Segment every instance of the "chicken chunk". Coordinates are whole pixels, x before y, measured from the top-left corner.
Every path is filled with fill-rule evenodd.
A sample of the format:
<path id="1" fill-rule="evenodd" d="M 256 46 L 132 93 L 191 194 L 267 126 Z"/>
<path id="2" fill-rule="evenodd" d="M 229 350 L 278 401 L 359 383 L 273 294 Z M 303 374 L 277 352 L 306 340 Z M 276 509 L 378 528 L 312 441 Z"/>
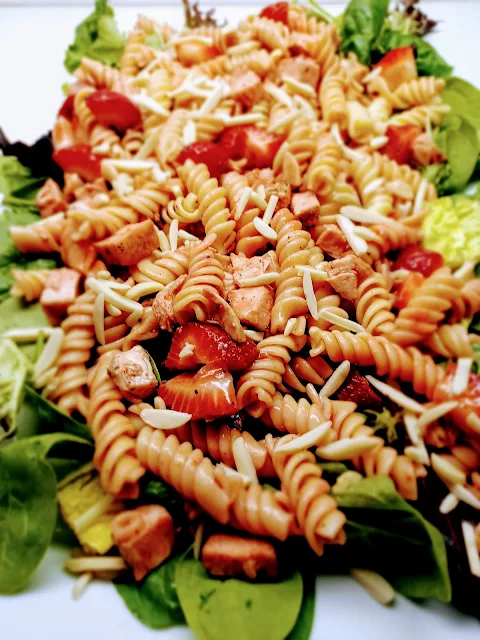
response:
<path id="1" fill-rule="evenodd" d="M 280 80 L 283 81 L 287 78 L 291 78 L 299 82 L 310 85 L 314 89 L 316 89 L 320 76 L 320 65 L 310 58 L 299 56 L 292 58 L 287 58 L 281 61 L 278 66 L 278 75 Z"/>
<path id="2" fill-rule="evenodd" d="M 355 300 L 358 295 L 358 288 L 363 280 L 373 274 L 372 268 L 360 258 L 353 254 L 349 254 L 341 258 L 326 263 L 325 267 L 327 274 L 327 280 L 332 287 L 346 300 Z"/>
<path id="3" fill-rule="evenodd" d="M 176 295 L 181 289 L 187 278 L 185 274 L 169 284 L 157 294 L 152 304 L 153 311 L 161 329 L 165 331 L 173 332 L 174 328 L 177 323 L 173 309 L 173 301 Z"/>
<path id="4" fill-rule="evenodd" d="M 323 252 L 335 258 L 339 258 L 351 249 L 343 233 L 336 224 L 326 224 L 323 228 L 316 242 L 317 246 L 321 248 Z"/>
<path id="5" fill-rule="evenodd" d="M 255 256 L 248 258 L 242 253 L 236 255 L 232 254 L 231 258 L 233 273 L 233 278 L 235 283 L 240 287 L 242 279 L 253 278 L 268 273 L 274 273 L 279 271 L 279 267 L 275 252 L 272 250 L 261 256 Z"/>
<path id="6" fill-rule="evenodd" d="M 248 109 L 261 99 L 263 92 L 263 86 L 261 78 L 253 71 L 240 68 L 235 70 L 231 75 L 227 77 L 227 82 L 229 86 L 229 96 L 238 101 Z"/>
<path id="7" fill-rule="evenodd" d="M 229 302 L 240 322 L 244 323 L 261 331 L 265 331 L 270 326 L 271 313 L 274 302 L 274 294 L 273 289 L 269 286 L 257 286 L 255 287 L 243 288 L 230 292 L 229 297 Z"/>
<path id="8" fill-rule="evenodd" d="M 296 193 L 292 196 L 291 209 L 295 217 L 302 219 L 306 226 L 314 225 L 320 212 L 320 204 L 316 195 L 313 192 L 307 191 L 300 193 Z"/>
<path id="9" fill-rule="evenodd" d="M 112 537 L 122 556 L 133 569 L 135 578 L 138 581 L 142 579 L 151 571 L 163 563 L 170 555 L 174 545 L 175 537 L 175 530 L 172 518 L 164 507 L 157 505 L 144 505 L 131 510 L 122 512 L 115 517 L 111 524 Z"/>
<path id="10" fill-rule="evenodd" d="M 277 559 L 275 550 L 272 544 L 264 540 L 253 538 L 244 538 L 235 535 L 217 534 L 211 536 L 204 545 L 202 551 L 202 562 L 209 573 L 215 576 L 246 577 L 253 581 L 260 573 L 269 577 L 274 577 L 278 575 Z"/>
<path id="11" fill-rule="evenodd" d="M 146 220 L 142 222 L 127 225 L 108 238 L 94 244 L 94 245 L 107 264 L 113 264 L 123 266 L 135 265 L 141 260 L 150 256 L 153 251 L 159 247 L 159 240 L 156 232 L 154 223 L 150 220 Z"/>
<path id="12" fill-rule="evenodd" d="M 59 324 L 62 318 L 66 315 L 68 307 L 73 303 L 78 295 L 81 275 L 77 271 L 68 268 L 52 269 L 40 299 L 40 303 L 45 314 L 52 324 Z"/>
<path id="13" fill-rule="evenodd" d="M 149 356 L 143 347 L 138 345 L 125 352 L 118 353 L 114 356 L 109 367 L 108 372 L 121 392 L 123 396 L 129 400 L 134 402 L 151 395 L 158 388 L 158 382 L 153 371 Z"/>
<path id="14" fill-rule="evenodd" d="M 274 181 L 274 174 L 272 169 L 268 168 L 258 169 L 258 168 L 250 171 L 245 174 L 249 183 L 249 186 L 253 187 L 256 184 L 257 187 L 261 182 L 263 184 Z"/>
<path id="15" fill-rule="evenodd" d="M 276 206 L 275 211 L 289 206 L 292 198 L 291 187 L 289 183 L 279 180 L 275 181 L 271 180 L 267 180 L 255 179 L 250 186 L 256 191 L 259 186 L 263 185 L 265 192 L 265 200 L 268 202 L 271 196 L 274 195 L 278 197 L 278 202 Z"/>

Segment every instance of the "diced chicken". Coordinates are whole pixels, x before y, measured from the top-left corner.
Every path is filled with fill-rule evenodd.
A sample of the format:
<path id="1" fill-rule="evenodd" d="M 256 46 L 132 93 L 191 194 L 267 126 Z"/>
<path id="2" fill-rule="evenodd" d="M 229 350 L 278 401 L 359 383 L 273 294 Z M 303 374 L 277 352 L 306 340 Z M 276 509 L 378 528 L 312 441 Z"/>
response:
<path id="1" fill-rule="evenodd" d="M 158 386 L 158 382 L 156 378 L 148 355 L 143 347 L 138 345 L 125 352 L 118 353 L 114 356 L 109 367 L 108 372 L 121 392 L 124 397 L 133 402 L 138 402 L 139 399 L 147 397 L 153 394 Z"/>
<path id="2" fill-rule="evenodd" d="M 94 245 L 100 254 L 107 263 L 122 266 L 128 266 L 137 264 L 141 260 L 150 256 L 153 251 L 159 247 L 159 240 L 156 232 L 154 223 L 149 219 L 139 223 L 127 225 L 110 237 L 98 242 Z"/>
<path id="3" fill-rule="evenodd" d="M 373 273 L 372 268 L 359 257 L 353 254 L 349 254 L 341 258 L 325 263 L 325 267 L 327 274 L 327 280 L 332 287 L 346 300 L 355 300 L 358 295 L 358 288 L 362 281 Z"/>
<path id="4" fill-rule="evenodd" d="M 261 78 L 253 71 L 240 68 L 234 71 L 231 75 L 227 77 L 227 82 L 229 86 L 229 96 L 237 100 L 248 109 L 261 99 L 263 92 L 263 86 Z"/>
<path id="5" fill-rule="evenodd" d="M 164 507 L 157 505 L 145 505 L 128 511 L 124 511 L 116 516 L 112 522 L 111 529 L 113 540 L 126 562 L 133 568 L 135 579 L 138 581 L 142 579 L 151 571 L 163 563 L 170 555 L 174 545 L 175 537 L 175 530 L 172 518 Z"/>
<path id="6" fill-rule="evenodd" d="M 292 194 L 291 209 L 295 217 L 300 218 L 308 226 L 312 226 L 317 219 L 320 212 L 320 204 L 316 195 L 312 192 L 308 191 L 305 192 Z"/>
<path id="7" fill-rule="evenodd" d="M 299 56 L 291 58 L 287 58 L 281 61 L 278 66 L 278 77 L 283 81 L 287 78 L 292 78 L 297 81 L 309 85 L 314 89 L 316 89 L 320 75 L 320 65 L 310 58 Z"/>
<path id="8" fill-rule="evenodd" d="M 177 324 L 173 309 L 173 302 L 175 295 L 179 292 L 188 277 L 184 274 L 168 285 L 161 291 L 157 294 L 152 304 L 153 311 L 161 329 L 166 331 L 173 332 L 176 324 Z"/>
<path id="9" fill-rule="evenodd" d="M 323 252 L 335 258 L 339 258 L 346 253 L 350 251 L 349 245 L 343 233 L 336 224 L 326 224 L 323 228 L 316 242 L 317 246 L 321 248 Z"/>
<path id="10" fill-rule="evenodd" d="M 269 286 L 258 286 L 254 287 L 244 288 L 230 292 L 229 297 L 229 301 L 232 308 L 240 322 L 244 323 L 261 331 L 265 331 L 270 326 L 271 313 L 274 302 L 274 294 L 273 289 Z"/>
<path id="11" fill-rule="evenodd" d="M 245 175 L 246 176 L 250 186 L 252 187 L 261 183 L 263 184 L 274 181 L 274 174 L 272 169 L 268 168 L 258 169 L 259 168 L 248 171 Z"/>
<path id="12" fill-rule="evenodd" d="M 411 152 L 412 150 L 412 159 L 415 164 L 419 166 L 429 166 L 430 164 L 443 163 L 447 158 L 427 133 L 423 133 L 416 138 L 413 142 Z"/>
<path id="13" fill-rule="evenodd" d="M 68 268 L 52 269 L 40 299 L 40 303 L 46 316 L 52 324 L 59 324 L 62 318 L 66 315 L 67 309 L 75 300 L 78 295 L 81 275 L 77 271 Z"/>
<path id="14" fill-rule="evenodd" d="M 253 538 L 244 538 L 235 535 L 217 534 L 209 537 L 202 550 L 202 562 L 209 573 L 215 576 L 246 577 L 253 581 L 260 574 L 270 577 L 276 577 L 278 572 L 276 552 L 272 544 L 264 540 Z"/>
<path id="15" fill-rule="evenodd" d="M 231 260 L 233 271 L 233 278 L 236 284 L 240 286 L 243 279 L 254 278 L 266 273 L 274 273 L 279 271 L 279 267 L 275 252 L 272 250 L 261 256 L 255 256 L 248 258 L 242 253 L 235 255 L 231 254 Z"/>
<path id="16" fill-rule="evenodd" d="M 286 182 L 277 180 L 278 181 L 256 178 L 251 181 L 251 186 L 255 191 L 261 185 L 263 185 L 265 192 L 265 198 L 267 203 L 272 195 L 275 195 L 279 198 L 275 210 L 276 211 L 282 208 L 287 208 L 290 204 L 292 196 L 290 184 Z"/>

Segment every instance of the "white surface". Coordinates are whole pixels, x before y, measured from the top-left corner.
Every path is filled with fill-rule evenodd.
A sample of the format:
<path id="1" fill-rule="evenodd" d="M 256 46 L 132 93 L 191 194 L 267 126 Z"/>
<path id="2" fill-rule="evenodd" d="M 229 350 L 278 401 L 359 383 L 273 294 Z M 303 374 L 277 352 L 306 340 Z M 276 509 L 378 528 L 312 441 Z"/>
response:
<path id="1" fill-rule="evenodd" d="M 89 12 L 85 7 L 9 8 L 0 6 L 0 124 L 11 138 L 32 141 L 51 127 L 56 112 L 62 101 L 61 83 L 68 79 L 62 63 L 65 48 L 71 42 L 74 28 Z M 72 580 L 61 571 L 63 552 L 51 550 L 27 590 L 20 595 L 0 598 L 1 636 L 19 640 L 30 638 L 54 640 L 134 640 L 189 640 L 193 635 L 184 629 L 153 632 L 140 625 L 127 610 L 111 585 L 94 583 L 79 602 L 74 602 L 71 597 Z M 347 578 L 321 577 L 318 582 L 316 617 L 312 639 L 346 640 L 479 640 L 480 627 L 477 621 L 463 616 L 453 609 L 433 602 L 420 606 L 399 597 L 393 609 L 384 609 L 371 600 L 361 587 Z M 478 61 L 478 27 L 480 15 L 480 3 L 476 0 L 455 0 L 451 2 L 429 2 L 429 15 L 444 22 L 431 41 L 456 69 L 456 73 L 480 86 L 480 65 Z M 178 3 L 169 7 L 146 7 L 138 4 L 133 8 L 123 7 L 117 10 L 120 27 L 125 30 L 132 26 L 138 11 L 179 26 L 182 22 L 182 11 Z M 246 12 L 239 7 L 221 8 L 218 15 L 228 15 L 231 22 L 239 20 Z M 324 5 L 335 14 L 340 8 Z"/>

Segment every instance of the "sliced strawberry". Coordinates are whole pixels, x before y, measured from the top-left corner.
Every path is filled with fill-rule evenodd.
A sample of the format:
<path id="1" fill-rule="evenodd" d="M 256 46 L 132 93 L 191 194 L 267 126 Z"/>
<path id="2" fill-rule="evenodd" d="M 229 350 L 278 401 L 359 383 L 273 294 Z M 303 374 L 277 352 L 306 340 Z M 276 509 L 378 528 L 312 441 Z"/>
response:
<path id="1" fill-rule="evenodd" d="M 400 310 L 407 306 L 410 300 L 420 286 L 423 284 L 424 278 L 422 274 L 416 271 L 412 271 L 405 279 L 397 290 L 396 293 L 396 300 L 394 306 Z"/>
<path id="2" fill-rule="evenodd" d="M 188 158 L 198 164 L 202 163 L 206 164 L 212 177 L 218 178 L 229 169 L 228 163 L 229 157 L 228 151 L 222 147 L 219 143 L 209 142 L 196 142 L 189 145 L 182 150 L 177 158 L 177 162 L 183 164 Z"/>
<path id="3" fill-rule="evenodd" d="M 284 141 L 283 137 L 275 133 L 271 133 L 252 125 L 245 127 L 245 145 L 244 154 L 247 159 L 249 168 L 260 168 L 271 167 L 274 159 L 280 147 Z"/>
<path id="4" fill-rule="evenodd" d="M 227 151 L 230 158 L 235 160 L 243 157 L 245 152 L 246 126 L 237 126 L 231 127 L 225 129 L 220 137 L 219 144 L 226 151 Z"/>
<path id="5" fill-rule="evenodd" d="M 159 387 L 158 394 L 165 402 L 167 406 L 176 411 L 192 414 L 192 419 L 205 419 L 209 420 L 234 414 L 238 409 L 232 376 L 224 369 L 217 365 L 209 364 L 203 367 L 196 373 L 184 373 L 174 377 Z"/>
<path id="6" fill-rule="evenodd" d="M 387 143 L 380 151 L 399 164 L 411 164 L 413 143 L 422 133 L 421 129 L 414 125 L 407 125 L 400 127 L 388 127 L 386 133 L 388 139 Z"/>
<path id="7" fill-rule="evenodd" d="M 216 325 L 193 322 L 178 328 L 173 338 L 171 348 L 163 365 L 169 369 L 176 370 L 184 370 L 195 369 L 200 365 L 214 363 L 223 367 L 230 371 L 240 371 L 250 366 L 258 356 L 258 349 L 254 342 L 248 339 L 243 343 L 237 343 L 220 327 Z M 189 344 L 192 348 L 193 353 L 181 357 L 182 349 L 188 351 Z"/>
<path id="8" fill-rule="evenodd" d="M 403 83 L 417 78 L 418 76 L 414 52 L 412 47 L 402 47 L 390 50 L 378 63 L 375 68 L 381 67 L 382 71 L 382 76 L 386 81 L 391 91 L 393 91 Z"/>
<path id="9" fill-rule="evenodd" d="M 266 7 L 261 11 L 260 16 L 272 20 L 283 23 L 288 26 L 288 6 L 289 6 L 287 2 L 277 2 Z"/>
<path id="10" fill-rule="evenodd" d="M 363 409 L 367 408 L 374 409 L 379 409 L 382 405 L 382 399 L 373 390 L 366 378 L 356 371 L 352 371 L 349 375 L 337 394 L 337 399 L 344 401 L 351 401 L 356 403 L 359 408 Z"/>
<path id="11" fill-rule="evenodd" d="M 436 270 L 444 266 L 444 261 L 442 255 L 436 252 L 427 250 L 417 245 L 413 245 L 402 250 L 394 264 L 393 269 L 406 269 L 410 271 L 414 271 L 422 274 L 423 276 L 428 277 Z"/>
<path id="12" fill-rule="evenodd" d="M 93 113 L 99 123 L 107 127 L 114 127 L 118 130 L 123 132 L 130 128 L 134 128 L 142 123 L 141 112 L 134 103 L 121 93 L 108 90 L 99 90 L 90 94 L 86 99 L 86 103 L 88 107 Z"/>
<path id="13" fill-rule="evenodd" d="M 73 113 L 75 96 L 72 92 L 72 94 L 68 95 L 59 110 L 58 113 L 59 116 L 62 116 L 69 120 L 71 120 L 73 116 Z"/>
<path id="14" fill-rule="evenodd" d="M 457 364 L 451 362 L 446 369 L 446 377 L 441 383 L 436 386 L 433 401 L 440 403 L 452 400 L 458 401 L 458 406 L 451 411 L 449 415 L 458 427 L 464 431 L 479 438 L 480 433 L 468 424 L 468 417 L 472 413 L 480 419 L 480 376 L 474 373 L 470 373 L 466 391 L 460 395 L 453 393 L 453 381 L 456 371 Z"/>
<path id="15" fill-rule="evenodd" d="M 90 145 L 80 144 L 65 148 L 61 149 L 53 153 L 52 158 L 62 169 L 66 173 L 76 173 L 82 178 L 87 181 L 93 181 L 101 175 L 100 157 L 92 153 Z"/>

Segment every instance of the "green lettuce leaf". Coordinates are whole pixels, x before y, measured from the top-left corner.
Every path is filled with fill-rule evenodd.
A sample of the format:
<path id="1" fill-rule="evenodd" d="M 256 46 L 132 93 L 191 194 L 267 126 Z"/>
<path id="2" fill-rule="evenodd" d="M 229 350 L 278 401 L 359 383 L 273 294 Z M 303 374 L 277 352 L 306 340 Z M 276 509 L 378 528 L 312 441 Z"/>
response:
<path id="1" fill-rule="evenodd" d="M 17 418 L 23 398 L 23 393 L 25 381 L 32 368 L 31 365 L 27 359 L 12 341 L 4 339 L 0 341 L 0 441 L 6 437 L 14 433 L 17 427 Z"/>
<path id="2" fill-rule="evenodd" d="M 201 562 L 191 559 L 178 562 L 175 574 L 177 593 L 188 625 L 199 640 L 223 640 L 234 634 L 236 640 L 284 640 L 292 630 L 298 617 L 302 603 L 303 587 L 301 574 L 297 572 L 287 579 L 278 583 L 252 583 L 234 579 L 221 580 L 210 578 Z"/>
<path id="3" fill-rule="evenodd" d="M 109 5 L 107 0 L 95 0 L 95 11 L 85 19 L 76 29 L 74 41 L 68 48 L 64 60 L 64 64 L 68 72 L 73 73 L 80 64 L 83 57 L 87 57 L 109 66 L 114 66 L 118 65 L 124 50 L 126 42 L 124 37 L 119 31 L 114 16 L 114 11 Z"/>
<path id="4" fill-rule="evenodd" d="M 339 490 L 334 489 L 339 508 L 347 515 L 347 544 L 343 550 L 351 559 L 351 566 L 372 569 L 384 576 L 399 593 L 412 598 L 435 598 L 444 602 L 451 601 L 451 588 L 445 543 L 441 533 L 431 524 L 412 506 L 398 494 L 391 479 L 386 477 L 378 477 L 363 478 Z"/>
<path id="5" fill-rule="evenodd" d="M 341 37 L 340 51 L 345 54 L 352 50 L 363 64 L 371 64 L 371 57 L 374 46 L 381 31 L 388 12 L 389 0 L 350 0 L 343 16 L 342 28 L 340 33 Z"/>
<path id="6" fill-rule="evenodd" d="M 302 577 L 303 579 L 303 595 L 301 609 L 294 627 L 285 640 L 309 640 L 313 627 L 315 612 L 316 591 L 315 576 L 304 573 Z"/>

